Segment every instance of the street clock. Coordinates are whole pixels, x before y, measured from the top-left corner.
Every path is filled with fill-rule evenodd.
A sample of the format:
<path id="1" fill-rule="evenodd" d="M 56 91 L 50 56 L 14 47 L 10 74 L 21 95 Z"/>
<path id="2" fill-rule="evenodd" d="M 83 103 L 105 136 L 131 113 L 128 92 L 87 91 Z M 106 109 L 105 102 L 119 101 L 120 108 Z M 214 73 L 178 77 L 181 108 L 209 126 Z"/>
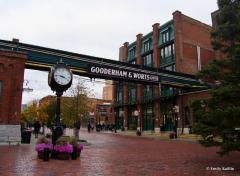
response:
<path id="1" fill-rule="evenodd" d="M 59 64 L 54 65 L 51 69 L 48 76 L 48 83 L 52 90 L 57 92 L 61 92 L 65 91 L 71 86 L 72 82 L 72 78 L 73 78 L 71 70 L 64 64 L 63 63 L 59 63 Z"/>
<path id="2" fill-rule="evenodd" d="M 60 100 L 63 93 L 65 91 L 71 86 L 73 76 L 71 70 L 67 67 L 69 66 L 65 65 L 61 60 L 61 62 L 53 66 L 50 71 L 48 77 L 48 83 L 52 90 L 56 92 L 57 98 L 57 102 L 55 120 L 55 126 L 53 127 L 52 140 L 53 145 L 55 145 L 58 138 L 63 135 L 63 128 L 60 119 L 61 119 L 60 116 L 61 112 L 60 111 Z"/>

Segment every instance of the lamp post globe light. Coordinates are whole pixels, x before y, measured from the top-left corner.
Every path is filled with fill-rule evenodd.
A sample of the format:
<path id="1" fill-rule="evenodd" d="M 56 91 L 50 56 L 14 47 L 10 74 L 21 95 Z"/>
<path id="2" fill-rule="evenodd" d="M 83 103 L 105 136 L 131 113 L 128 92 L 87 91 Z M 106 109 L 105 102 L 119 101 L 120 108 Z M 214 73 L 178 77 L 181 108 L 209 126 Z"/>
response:
<path id="1" fill-rule="evenodd" d="M 58 63 L 52 67 L 51 68 L 51 69 L 48 76 L 48 83 L 51 89 L 52 90 L 56 92 L 57 98 L 57 104 L 55 118 L 55 124 L 53 128 L 52 141 L 53 145 L 55 145 L 56 141 L 63 133 L 63 129 L 62 125 L 60 121 L 60 109 L 61 97 L 64 91 L 66 91 L 71 85 L 73 76 L 71 71 L 67 65 L 66 65 L 61 61 L 62 62 Z"/>

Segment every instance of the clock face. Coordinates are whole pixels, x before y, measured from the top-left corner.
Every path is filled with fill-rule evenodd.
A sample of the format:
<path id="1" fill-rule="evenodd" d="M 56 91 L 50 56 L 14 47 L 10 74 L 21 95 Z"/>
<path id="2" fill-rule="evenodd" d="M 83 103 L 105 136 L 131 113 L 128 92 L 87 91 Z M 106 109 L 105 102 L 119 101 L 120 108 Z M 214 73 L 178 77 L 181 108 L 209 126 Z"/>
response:
<path id="1" fill-rule="evenodd" d="M 67 69 L 63 67 L 58 67 L 60 68 L 56 68 L 55 72 L 54 70 L 54 76 L 53 74 L 54 79 L 56 82 L 57 83 L 60 85 L 67 85 L 69 82 L 70 84 L 70 82 L 72 78 L 71 72 Z"/>

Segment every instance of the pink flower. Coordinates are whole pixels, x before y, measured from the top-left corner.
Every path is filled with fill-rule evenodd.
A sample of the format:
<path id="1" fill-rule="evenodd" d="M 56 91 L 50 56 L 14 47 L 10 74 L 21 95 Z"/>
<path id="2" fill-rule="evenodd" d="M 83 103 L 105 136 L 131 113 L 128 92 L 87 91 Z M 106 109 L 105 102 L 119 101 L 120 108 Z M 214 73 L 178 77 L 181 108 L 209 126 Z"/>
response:
<path id="1" fill-rule="evenodd" d="M 73 152 L 73 148 L 71 144 L 66 144 L 68 145 L 62 145 L 64 146 L 59 145 L 55 145 L 54 147 L 54 151 L 56 151 L 62 153 L 72 153 Z"/>
<path id="2" fill-rule="evenodd" d="M 80 150 L 83 150 L 84 145 L 80 144 L 77 146 L 77 151 L 80 152 L 82 151 Z"/>
<path id="3" fill-rule="evenodd" d="M 53 145 L 51 144 L 39 143 L 41 144 L 36 144 L 35 149 L 37 152 L 43 152 L 45 147 L 46 148 L 47 148 L 51 151 L 53 147 Z"/>

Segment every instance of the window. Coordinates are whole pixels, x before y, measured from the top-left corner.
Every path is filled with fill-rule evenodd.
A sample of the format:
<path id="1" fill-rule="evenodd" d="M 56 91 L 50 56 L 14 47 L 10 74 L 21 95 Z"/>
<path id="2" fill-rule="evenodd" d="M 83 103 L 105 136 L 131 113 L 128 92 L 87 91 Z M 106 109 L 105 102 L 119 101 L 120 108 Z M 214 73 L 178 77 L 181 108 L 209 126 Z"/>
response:
<path id="1" fill-rule="evenodd" d="M 151 99 L 153 95 L 153 87 L 150 85 L 144 85 L 143 88 L 143 96 L 145 100 L 147 99 Z"/>
<path id="2" fill-rule="evenodd" d="M 130 59 L 135 58 L 136 52 L 136 47 L 134 47 L 130 49 L 129 52 L 128 58 Z"/>
<path id="3" fill-rule="evenodd" d="M 175 47 L 174 49 L 174 44 L 170 45 L 169 45 L 163 48 L 162 48 L 160 52 L 161 52 L 161 58 L 164 58 L 174 55 Z"/>
<path id="4" fill-rule="evenodd" d="M 128 90 L 129 94 L 129 101 L 132 102 L 136 101 L 136 86 L 134 85 L 130 85 L 129 88 L 129 92 Z"/>
<path id="5" fill-rule="evenodd" d="M 164 49 L 162 47 L 161 52 L 161 58 L 164 58 Z"/>
<path id="6" fill-rule="evenodd" d="M 172 55 L 175 55 L 175 46 L 173 42 L 172 47 Z"/>
<path id="7" fill-rule="evenodd" d="M 152 65 L 152 54 L 150 54 L 143 57 L 143 65 L 145 66 L 147 66 L 151 67 Z"/>
<path id="8" fill-rule="evenodd" d="M 150 39 L 146 41 L 143 43 L 143 52 L 146 52 L 150 50 L 151 39 L 150 41 Z"/>
<path id="9" fill-rule="evenodd" d="M 122 101 L 122 93 L 120 89 L 117 93 L 117 101 Z"/>
<path id="10" fill-rule="evenodd" d="M 117 83 L 116 88 L 116 99 L 119 103 L 120 102 L 123 100 L 123 85 L 120 81 L 120 83 Z"/>
<path id="11" fill-rule="evenodd" d="M 169 41 L 169 31 L 166 31 L 162 33 L 162 42 L 164 43 L 168 41 Z"/>
<path id="12" fill-rule="evenodd" d="M 160 49 L 160 62 L 161 64 L 165 64 L 173 61 L 175 53 L 175 49 L 174 44 L 170 44 L 172 45 L 168 45 Z"/>
<path id="13" fill-rule="evenodd" d="M 134 60 L 129 63 L 131 64 L 136 64 L 136 60 Z"/>
<path id="14" fill-rule="evenodd" d="M 170 44 L 169 46 L 165 47 L 165 57 L 168 57 L 172 55 L 172 48 Z"/>
<path id="15" fill-rule="evenodd" d="M 171 71 L 175 71 L 175 64 L 171 65 L 170 65 L 163 68 L 165 70 Z"/>

